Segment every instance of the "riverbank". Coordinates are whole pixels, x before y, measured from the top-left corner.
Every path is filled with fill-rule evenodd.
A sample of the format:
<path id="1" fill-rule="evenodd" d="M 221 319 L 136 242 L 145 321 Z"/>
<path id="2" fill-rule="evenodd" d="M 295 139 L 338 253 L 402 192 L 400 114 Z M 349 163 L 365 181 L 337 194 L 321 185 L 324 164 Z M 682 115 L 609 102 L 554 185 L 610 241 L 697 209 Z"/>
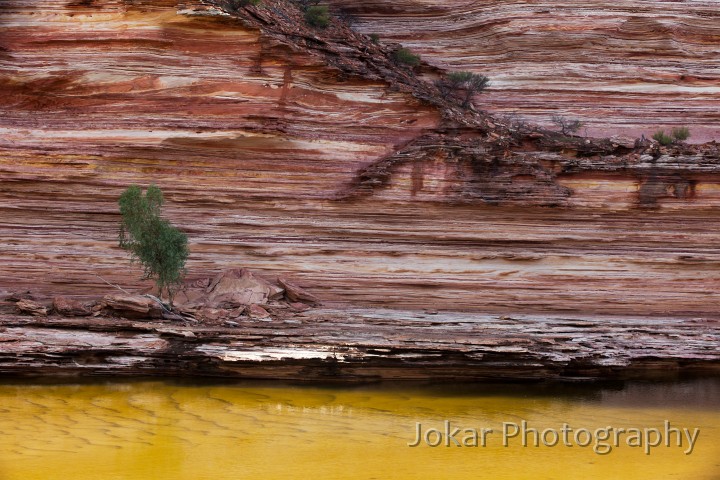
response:
<path id="1" fill-rule="evenodd" d="M 429 312 L 401 310 L 316 308 L 305 312 L 276 311 L 267 320 L 244 317 L 216 326 L 192 322 L 160 320 L 133 320 L 105 317 L 36 317 L 11 314 L 0 314 L 0 374 L 13 377 L 60 376 L 187 377 L 191 376 L 319 382 L 359 383 L 381 381 L 481 382 L 504 381 L 576 381 L 646 379 L 672 379 L 688 374 L 715 376 L 720 374 L 720 321 L 707 319 L 595 316 L 541 316 L 537 315 L 499 316 L 457 312 Z"/>

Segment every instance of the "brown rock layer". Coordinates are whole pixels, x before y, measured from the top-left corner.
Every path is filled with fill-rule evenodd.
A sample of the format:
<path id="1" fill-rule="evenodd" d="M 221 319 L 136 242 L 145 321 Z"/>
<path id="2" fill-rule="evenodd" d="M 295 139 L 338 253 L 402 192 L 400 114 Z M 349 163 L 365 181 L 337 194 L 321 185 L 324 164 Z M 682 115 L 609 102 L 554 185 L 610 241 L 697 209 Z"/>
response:
<path id="1" fill-rule="evenodd" d="M 262 322 L 263 312 L 249 319 L 237 319 L 233 328 L 202 327 L 163 322 L 136 322 L 102 318 L 85 319 L 55 318 L 39 321 L 30 317 L 4 316 L 0 321 L 0 374 L 26 375 L 194 375 L 306 381 L 362 382 L 384 380 L 472 381 L 497 379 L 522 381 L 654 378 L 671 379 L 689 373 L 720 374 L 720 358 L 716 346 L 720 338 L 717 323 L 695 322 L 670 318 L 626 318 L 530 317 L 500 318 L 481 315 L 404 313 L 385 310 L 356 309 L 352 310 L 315 310 L 304 314 L 286 315 Z"/>

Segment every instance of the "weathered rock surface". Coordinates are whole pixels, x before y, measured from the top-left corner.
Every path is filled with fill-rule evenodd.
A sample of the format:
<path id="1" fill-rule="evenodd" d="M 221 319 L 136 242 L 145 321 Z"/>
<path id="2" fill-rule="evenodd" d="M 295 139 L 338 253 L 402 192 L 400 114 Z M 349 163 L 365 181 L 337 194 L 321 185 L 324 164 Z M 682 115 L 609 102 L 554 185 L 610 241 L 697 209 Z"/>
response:
<path id="1" fill-rule="evenodd" d="M 696 140 L 705 141 L 720 137 L 720 119 L 716 113 L 720 95 L 717 45 L 720 40 L 720 15 L 715 0 L 622 2 L 599 0 L 580 2 L 569 0 L 518 0 L 487 2 L 453 0 L 431 3 L 419 0 L 330 0 L 330 4 L 351 16 L 355 27 L 362 32 L 378 34 L 384 42 L 400 42 L 419 53 L 434 65 L 455 70 L 470 70 L 490 76 L 492 83 L 491 90 L 480 99 L 481 106 L 500 113 L 516 113 L 531 120 L 548 124 L 554 113 L 587 121 L 590 134 L 608 136 L 622 131 L 633 136 L 683 124 L 690 125 Z"/>
<path id="2" fill-rule="evenodd" d="M 312 305 L 318 305 L 321 303 L 319 299 L 306 290 L 279 276 L 278 282 L 284 289 L 286 297 L 292 302 L 296 302 Z"/>
<path id="3" fill-rule="evenodd" d="M 58 296 L 53 299 L 53 307 L 54 311 L 61 315 L 73 317 L 78 316 L 86 316 L 92 313 L 91 309 L 86 306 L 82 303 L 74 299 Z"/>
<path id="4" fill-rule="evenodd" d="M 372 315 L 398 335 L 410 327 L 385 308 L 460 312 L 448 316 L 477 315 L 473 328 L 448 328 L 445 344 L 481 339 L 487 315 L 573 316 L 598 325 L 609 324 L 608 337 L 586 348 L 604 348 L 616 341 L 632 353 L 632 362 L 653 363 L 633 350 L 632 330 L 640 321 L 655 329 L 664 317 L 689 335 L 695 318 L 717 319 L 720 231 L 715 227 L 720 199 L 720 157 L 718 144 L 666 147 L 618 138 L 606 141 L 568 138 L 474 111 L 462 112 L 428 83 L 446 66 L 478 70 L 496 81 L 478 104 L 503 112 L 518 109 L 531 118 L 549 118 L 554 109 L 597 120 L 596 131 L 635 136 L 634 125 L 687 123 L 698 136 L 716 129 L 712 42 L 715 36 L 710 2 L 647 2 L 635 12 L 623 8 L 621 17 L 643 17 L 634 24 L 680 25 L 687 18 L 687 29 L 614 31 L 608 3 L 564 5 L 593 18 L 567 17 L 548 23 L 556 9 L 541 14 L 544 2 L 503 2 L 487 6 L 458 2 L 436 5 L 378 0 L 354 5 L 358 28 L 417 47 L 431 63 L 411 72 L 386 61 L 392 45 L 379 46 L 336 21 L 326 32 L 314 31 L 297 23 L 301 14 L 282 0 L 264 0 L 265 8 L 228 12 L 219 1 L 159 2 L 20 0 L 0 4 L 0 238 L 0 291 L 32 290 L 41 302 L 58 295 L 91 297 L 107 294 L 107 286 L 96 275 L 133 290 L 141 273 L 117 247 L 117 197 L 129 183 L 158 183 L 167 195 L 167 216 L 190 235 L 190 277 L 197 280 L 196 295 L 206 295 L 210 282 L 198 276 L 241 263 L 269 278 L 288 275 L 333 309 L 335 321 L 350 307 L 379 308 Z M 669 334 L 655 357 L 691 364 L 708 359 L 671 353 L 701 340 L 716 341 L 717 324 L 710 322 L 694 337 Z M 245 308 L 230 310 L 207 307 L 195 313 L 211 322 L 244 322 Z M 599 50 L 614 54 L 608 60 L 596 53 L 593 41 L 548 48 L 549 39 L 584 37 L 595 19 Z M 290 347 L 259 341 L 267 329 L 247 340 L 254 358 Z M 3 342 L 1 347 L 25 345 L 26 366 L 55 361 L 30 348 L 43 342 Z M 491 54 L 477 36 L 501 30 L 499 44 L 508 44 L 507 52 Z M 81 332 L 90 321 L 74 320 L 76 334 L 104 344 L 118 339 Z M 297 331 L 323 353 L 331 341 L 308 330 Z M 446 63 L 427 46 L 448 37 Z M 143 332 L 136 340 L 165 349 L 167 341 Z M 652 49 L 675 55 L 673 63 L 650 62 Z M 84 342 L 62 337 L 52 351 Z M 578 76 L 556 65 L 565 61 L 579 65 Z M 112 354 L 131 363 L 120 348 Z M 128 352 L 138 347 L 122 339 Z M 507 336 L 496 329 L 495 342 Z"/>
<path id="5" fill-rule="evenodd" d="M 30 300 L 22 299 L 15 304 L 16 309 L 21 313 L 30 315 L 35 316 L 47 316 L 48 312 L 48 308 L 44 306 Z"/>
<path id="6" fill-rule="evenodd" d="M 548 148 L 543 137 L 516 146 L 473 129 L 436 131 L 445 111 L 417 100 L 411 76 L 363 65 L 374 62 L 374 54 L 359 55 L 365 44 L 349 44 L 343 36 L 331 45 L 303 36 L 295 49 L 289 26 L 264 25 L 274 18 L 245 16 L 241 23 L 199 4 L 96 2 L 86 6 L 49 1 L 21 1 L 1 4 L 4 94 L 0 122 L 0 278 L 14 280 L 5 289 L 27 288 L 50 295 L 104 295 L 107 287 L 95 274 L 130 289 L 141 275 L 116 246 L 117 197 L 128 184 L 156 182 L 167 192 L 169 218 L 188 232 L 191 240 L 190 272 L 221 270 L 238 261 L 269 276 L 291 274 L 324 300 L 377 305 L 472 309 L 478 311 L 572 310 L 582 312 L 705 314 L 714 313 L 718 235 L 712 226 L 720 203 L 717 147 L 631 154 L 600 149 L 577 156 L 578 146 Z M 332 45 L 333 52 L 350 49 L 358 76 L 343 72 L 342 56 L 322 53 Z M 366 180 L 380 184 L 358 198 L 352 192 L 368 190 Z M 326 67 L 328 56 L 338 57 L 336 67 Z M 374 72 L 375 80 L 364 79 L 365 70 Z M 556 205 L 564 209 L 525 208 Z M 405 92 L 394 91 L 403 80 Z"/>
<path id="7" fill-rule="evenodd" d="M 259 319 L 266 319 L 271 317 L 268 311 L 264 309 L 261 305 L 254 304 L 249 306 L 248 311 L 250 318 Z"/>
<path id="8" fill-rule="evenodd" d="M 382 380 L 423 380 L 446 381 L 488 380 L 578 380 L 646 378 L 671 379 L 687 373 L 720 375 L 719 333 L 717 320 L 631 317 L 520 316 L 503 318 L 483 315 L 451 313 L 428 314 L 375 309 L 327 310 L 317 309 L 307 313 L 287 315 L 265 322 L 246 318 L 235 320 L 232 329 L 163 322 L 141 322 L 104 318 L 37 318 L 5 315 L 0 320 L 0 374 L 29 375 L 193 375 L 312 381 L 364 382 Z"/>
<path id="9" fill-rule="evenodd" d="M 207 295 L 207 303 L 216 306 L 225 303 L 233 304 L 233 306 L 258 304 L 266 304 L 268 300 L 281 298 L 284 293 L 283 289 L 264 280 L 256 276 L 247 269 L 233 269 L 222 273 L 212 280 L 206 291 Z"/>
<path id="10" fill-rule="evenodd" d="M 116 294 L 106 295 L 101 302 L 100 307 L 118 315 L 128 318 L 149 319 L 163 318 L 163 308 L 157 300 L 144 296 L 138 295 Z"/>

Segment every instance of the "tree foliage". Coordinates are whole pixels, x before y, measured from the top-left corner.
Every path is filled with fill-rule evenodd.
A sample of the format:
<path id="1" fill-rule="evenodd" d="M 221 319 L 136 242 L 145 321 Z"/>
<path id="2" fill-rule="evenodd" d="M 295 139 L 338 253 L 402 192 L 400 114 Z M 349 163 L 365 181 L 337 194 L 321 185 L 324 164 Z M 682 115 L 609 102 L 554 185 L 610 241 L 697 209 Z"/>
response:
<path id="1" fill-rule="evenodd" d="M 660 143 L 660 144 L 664 146 L 668 146 L 676 142 L 681 142 L 686 140 L 691 137 L 690 131 L 688 127 L 682 126 L 684 127 L 677 127 L 672 129 L 671 134 L 666 134 L 664 130 L 657 130 L 653 136 L 653 139 Z"/>
<path id="2" fill-rule="evenodd" d="M 410 50 L 404 47 L 400 47 L 393 52 L 392 56 L 394 60 L 397 64 L 400 64 L 413 67 L 420 65 L 421 61 L 421 57 Z"/>
<path id="3" fill-rule="evenodd" d="M 584 125 L 584 123 L 578 120 L 571 119 L 558 115 L 554 115 L 552 118 L 552 122 L 558 127 L 560 128 L 562 134 L 567 136 L 572 135 L 578 132 Z"/>
<path id="4" fill-rule="evenodd" d="M 306 11 L 309 7 L 317 5 L 320 3 L 320 0 L 296 0 L 296 2 L 303 11 Z"/>
<path id="5" fill-rule="evenodd" d="M 153 279 L 161 296 L 165 290 L 171 305 L 175 290 L 181 284 L 185 271 L 185 265 L 188 255 L 187 236 L 160 216 L 164 198 L 160 188 L 150 184 L 144 196 L 140 187 L 132 184 L 121 196 L 118 203 L 122 217 L 119 234 L 119 246 L 129 252 L 133 261 L 139 261 L 144 269 L 144 279 Z"/>
<path id="6" fill-rule="evenodd" d="M 225 0 L 219 5 L 224 5 L 229 11 L 233 12 L 237 12 L 240 8 L 248 6 L 257 6 L 261 5 L 262 1 L 260 0 Z"/>
<path id="7" fill-rule="evenodd" d="M 655 140 L 661 144 L 661 145 L 666 146 L 673 144 L 673 140 L 672 136 L 666 134 L 664 130 L 659 130 L 654 133 L 653 138 Z"/>
<path id="8" fill-rule="evenodd" d="M 689 128 L 685 126 L 681 126 L 683 127 L 677 127 L 672 129 L 672 136 L 675 140 L 679 141 L 683 141 L 687 140 L 691 136 Z"/>
<path id="9" fill-rule="evenodd" d="M 460 96 L 463 108 L 468 108 L 470 105 L 474 96 L 475 95 L 485 90 L 490 84 L 489 78 L 483 75 L 465 71 L 453 72 L 448 74 L 443 78 L 435 83 L 444 95 L 451 95 Z"/>
<path id="10" fill-rule="evenodd" d="M 330 13 L 328 7 L 323 5 L 316 5 L 314 6 L 309 6 L 305 11 L 305 19 L 307 23 L 311 26 L 318 28 L 325 28 L 329 26 L 330 22 Z"/>

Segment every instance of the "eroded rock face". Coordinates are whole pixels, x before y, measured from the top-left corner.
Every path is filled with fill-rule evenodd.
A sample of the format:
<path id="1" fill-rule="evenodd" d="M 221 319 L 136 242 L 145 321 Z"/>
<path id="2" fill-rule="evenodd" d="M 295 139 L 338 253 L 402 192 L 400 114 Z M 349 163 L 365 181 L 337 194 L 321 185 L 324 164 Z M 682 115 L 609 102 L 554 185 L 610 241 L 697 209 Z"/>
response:
<path id="1" fill-rule="evenodd" d="M 253 318 L 269 318 L 270 314 L 262 307 L 268 303 L 278 306 L 287 294 L 285 289 L 264 279 L 245 268 L 235 268 L 224 271 L 211 279 L 200 279 L 186 284 L 175 296 L 175 304 L 181 313 L 205 324 L 218 324 L 236 319 L 243 315 Z"/>
<path id="2" fill-rule="evenodd" d="M 160 319 L 204 325 L 232 325 L 232 320 L 242 317 L 257 319 L 271 319 L 272 313 L 302 312 L 320 304 L 320 300 L 305 289 L 280 277 L 277 284 L 268 281 L 245 268 L 233 268 L 225 271 L 212 278 L 192 280 L 174 291 L 173 305 L 163 303 L 161 299 L 150 294 L 140 295 L 127 292 L 105 295 L 102 299 L 87 303 L 61 296 L 53 298 L 51 309 L 33 300 L 30 292 L 8 295 L 0 305 L 0 315 L 10 312 L 5 305 L 15 305 L 11 311 L 34 316 L 46 316 L 52 311 L 54 319 L 58 316 L 67 318 L 92 316 L 97 317 L 107 316 L 115 318 L 150 320 Z"/>
<path id="3" fill-rule="evenodd" d="M 73 317 L 76 316 L 87 316 L 92 313 L 91 309 L 82 303 L 74 299 L 58 296 L 53 299 L 53 307 L 54 311 L 61 315 Z"/>
<path id="4" fill-rule="evenodd" d="M 256 276 L 246 268 L 225 271 L 213 279 L 207 289 L 207 304 L 218 306 L 227 303 L 234 306 L 260 304 L 265 304 L 269 301 L 281 298 L 284 293 L 283 289 Z"/>
<path id="5" fill-rule="evenodd" d="M 105 278 L 127 285 L 137 283 L 139 269 L 130 267 L 121 251 L 114 250 L 118 194 L 131 183 L 157 182 L 168 195 L 168 216 L 185 228 L 197 224 L 196 245 L 215 222 L 222 232 L 242 233 L 234 223 L 240 218 L 266 211 L 288 212 L 306 205 L 315 210 L 363 166 L 437 123 L 440 115 L 409 95 L 391 91 L 383 81 L 351 77 L 334 68 L 326 68 L 322 59 L 261 37 L 258 30 L 219 15 L 195 15 L 192 4 L 181 10 L 178 2 L 45 2 L 4 2 L 0 5 L 2 85 L 0 129 L 1 224 L 0 276 L 19 279 L 27 287 L 55 282 L 52 294 L 78 294 L 77 286 L 95 296 L 104 289 L 103 282 L 87 272 L 90 264 Z M 208 259 L 218 272 L 239 252 L 229 252 L 220 263 Z M 265 236 L 280 239 L 284 227 L 265 229 Z M 231 251 L 237 247 L 220 238 Z M 194 258 L 204 256 L 198 248 Z"/>
<path id="6" fill-rule="evenodd" d="M 290 302 L 297 303 L 302 303 L 310 305 L 320 305 L 320 300 L 309 292 L 286 279 L 279 277 L 278 282 L 284 289 L 286 297 Z"/>
<path id="7" fill-rule="evenodd" d="M 587 121 L 590 134 L 608 136 L 622 132 L 633 136 L 683 124 L 689 125 L 697 141 L 717 139 L 720 133 L 720 121 L 715 113 L 720 98 L 717 45 L 720 35 L 716 2 L 711 0 L 681 1 L 649 1 L 631 4 L 604 0 L 585 2 L 548 0 L 485 2 L 470 0 L 453 0 L 429 3 L 421 0 L 378 0 L 362 2 L 351 0 L 330 0 L 330 4 L 352 16 L 354 27 L 363 32 L 378 34 L 384 42 L 401 42 L 435 65 L 454 70 L 469 70 L 487 75 L 492 79 L 491 90 L 479 99 L 480 105 L 499 113 L 516 113 L 533 121 L 549 124 L 552 115 L 558 114 Z"/>
<path id="8" fill-rule="evenodd" d="M 163 308 L 157 300 L 145 296 L 124 294 L 111 294 L 104 297 L 101 303 L 102 308 L 112 313 L 128 318 L 155 319 L 163 317 Z"/>
<path id="9" fill-rule="evenodd" d="M 266 319 L 270 317 L 270 315 L 268 311 L 264 309 L 261 305 L 254 304 L 249 307 L 248 311 L 250 318 L 259 319 Z"/>
<path id="10" fill-rule="evenodd" d="M 259 305 L 250 317 L 234 319 L 232 328 L 162 321 L 139 322 L 114 318 L 56 318 L 52 320 L 6 315 L 0 318 L 0 374 L 19 375 L 55 374 L 70 375 L 188 375 L 332 382 L 375 382 L 381 380 L 481 381 L 516 380 L 577 380 L 645 378 L 676 379 L 687 373 L 720 374 L 720 353 L 717 348 L 720 335 L 717 323 L 673 318 L 543 316 L 499 317 L 454 312 L 429 314 L 382 309 L 317 309 L 300 314 L 286 314 L 268 323 Z"/>
<path id="11" fill-rule="evenodd" d="M 295 26 L 290 6 L 277 0 L 265 0 L 263 13 L 230 15 L 212 2 L 20 1 L 0 3 L 0 82 L 5 93 L 0 98 L 0 291 L 30 289 L 40 295 L 104 295 L 108 286 L 94 275 L 133 289 L 142 274 L 117 247 L 117 197 L 130 183 L 157 183 L 167 195 L 167 216 L 191 237 L 190 277 L 241 263 L 269 278 L 286 274 L 327 303 L 401 308 L 485 312 L 574 312 L 589 315 L 671 315 L 689 319 L 715 316 L 720 234 L 714 226 L 720 201 L 718 145 L 660 147 L 617 139 L 613 143 L 553 138 L 545 132 L 512 132 L 509 123 L 474 112 L 457 112 L 418 81 L 443 73 L 429 64 L 412 71 L 399 71 L 385 61 L 384 50 L 336 25 L 324 34 Z M 362 4 L 358 28 L 405 41 L 439 66 L 443 52 L 427 47 L 445 35 L 432 25 L 447 20 L 449 44 L 447 65 L 478 70 L 495 78 L 495 85 L 480 102 L 503 112 L 514 105 L 540 117 L 561 104 L 578 106 L 609 125 L 621 117 L 679 121 L 679 112 L 688 112 L 692 132 L 714 127 L 705 100 L 714 94 L 696 77 L 689 91 L 699 94 L 691 100 L 669 79 L 670 90 L 629 95 L 621 74 L 612 85 L 623 94 L 609 99 L 598 86 L 616 76 L 589 77 L 585 94 L 572 77 L 532 55 L 533 50 L 547 53 L 548 36 L 579 34 L 544 30 L 535 22 L 544 2 L 426 5 L 378 1 Z M 450 11 L 467 7 L 467 22 L 486 21 L 473 33 L 502 28 L 511 52 L 498 57 L 524 56 L 506 73 L 472 34 L 464 41 Z M 632 58 L 603 60 L 600 54 L 583 57 L 577 44 L 575 57 L 614 68 L 634 66 Z M 681 63 L 704 72 L 705 38 L 697 53 L 686 47 Z M 662 24 L 684 18 L 679 3 L 662 2 Z M 552 95 L 534 86 L 549 75 L 564 91 Z M 601 16 L 605 3 L 565 6 Z M 681 6 L 696 16 L 708 1 Z M 654 97 L 669 106 L 658 114 Z M 655 33 L 637 34 L 653 45 Z M 420 38 L 410 21 L 428 33 Z M 610 33 L 609 19 L 597 29 Z M 638 10 L 647 19 L 655 13 Z"/>
<path id="12" fill-rule="evenodd" d="M 32 300 L 20 299 L 15 305 L 18 312 L 34 316 L 47 316 L 48 312 L 48 308 L 38 303 L 31 301 Z"/>

